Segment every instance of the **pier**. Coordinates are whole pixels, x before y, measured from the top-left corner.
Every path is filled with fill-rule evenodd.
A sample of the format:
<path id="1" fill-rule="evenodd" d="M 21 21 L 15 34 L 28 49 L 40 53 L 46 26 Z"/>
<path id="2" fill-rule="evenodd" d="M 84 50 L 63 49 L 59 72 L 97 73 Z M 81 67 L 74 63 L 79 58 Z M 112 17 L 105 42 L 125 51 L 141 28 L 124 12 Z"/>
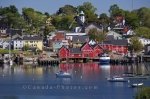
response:
<path id="1" fill-rule="evenodd" d="M 40 60 L 38 59 L 37 61 L 38 65 L 43 66 L 50 66 L 48 65 L 53 66 L 54 66 L 59 64 L 59 60 L 50 60 L 46 59 L 44 60 Z"/>

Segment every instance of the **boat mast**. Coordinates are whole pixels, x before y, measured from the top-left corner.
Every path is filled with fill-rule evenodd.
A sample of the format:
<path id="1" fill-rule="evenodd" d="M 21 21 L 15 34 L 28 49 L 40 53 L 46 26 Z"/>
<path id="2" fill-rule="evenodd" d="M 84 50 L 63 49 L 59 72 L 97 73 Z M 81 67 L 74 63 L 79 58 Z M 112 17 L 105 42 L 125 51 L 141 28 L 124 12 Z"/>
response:
<path id="1" fill-rule="evenodd" d="M 9 65 L 12 66 L 13 64 L 11 57 L 11 31 L 9 34 Z"/>

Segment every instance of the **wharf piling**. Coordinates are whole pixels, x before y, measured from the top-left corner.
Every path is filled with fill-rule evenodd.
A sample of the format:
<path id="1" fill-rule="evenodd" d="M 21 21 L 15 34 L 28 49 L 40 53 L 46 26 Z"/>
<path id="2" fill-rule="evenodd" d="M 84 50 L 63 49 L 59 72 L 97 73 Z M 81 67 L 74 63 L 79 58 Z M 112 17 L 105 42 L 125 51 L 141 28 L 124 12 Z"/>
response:
<path id="1" fill-rule="evenodd" d="M 52 66 L 55 66 L 59 64 L 59 60 L 40 60 L 38 59 L 37 63 L 38 61 L 38 65 L 43 66 L 50 66 L 48 65 Z"/>

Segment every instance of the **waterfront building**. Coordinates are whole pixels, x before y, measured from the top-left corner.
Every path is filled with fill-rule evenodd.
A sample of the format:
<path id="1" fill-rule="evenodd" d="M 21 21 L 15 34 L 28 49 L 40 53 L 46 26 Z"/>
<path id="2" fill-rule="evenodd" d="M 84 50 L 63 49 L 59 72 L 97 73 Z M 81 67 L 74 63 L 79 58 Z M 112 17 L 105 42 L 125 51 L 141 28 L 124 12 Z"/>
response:
<path id="1" fill-rule="evenodd" d="M 23 43 L 22 37 L 17 37 L 12 40 L 13 49 L 17 49 L 22 50 L 24 42 Z"/>
<path id="2" fill-rule="evenodd" d="M 125 55 L 128 53 L 128 44 L 127 40 L 122 39 L 120 40 L 114 40 L 106 41 L 102 43 L 100 43 L 100 47 L 101 45 L 103 49 L 108 51 L 112 51 L 111 52 L 120 54 Z"/>
<path id="3" fill-rule="evenodd" d="M 43 41 L 42 37 L 38 36 L 34 36 L 32 35 L 30 36 L 24 36 L 23 39 L 24 44 L 22 45 L 27 46 L 29 46 L 31 48 L 37 48 L 39 50 L 43 50 Z"/>
<path id="4" fill-rule="evenodd" d="M 71 47 L 73 48 L 68 48 L 64 46 L 61 47 L 58 52 L 58 55 L 60 59 L 67 58 L 86 58 L 91 59 L 95 58 L 95 59 L 99 57 L 104 51 L 108 51 L 119 54 L 126 55 L 128 53 L 128 49 L 127 40 L 113 40 L 111 41 L 106 41 L 102 43 L 93 45 L 90 45 L 89 42 L 85 43 L 80 47 L 75 47 L 77 48 Z"/>
<path id="5" fill-rule="evenodd" d="M 73 48 L 68 48 L 64 46 L 61 47 L 58 52 L 58 55 L 60 59 L 71 58 L 71 59 L 80 58 L 84 59 L 85 58 L 91 59 L 96 58 L 98 58 L 99 55 L 103 53 L 103 48 L 99 46 L 101 45 L 96 44 L 98 45 L 92 45 L 92 46 L 87 42 L 88 43 L 84 43 L 81 47 Z"/>

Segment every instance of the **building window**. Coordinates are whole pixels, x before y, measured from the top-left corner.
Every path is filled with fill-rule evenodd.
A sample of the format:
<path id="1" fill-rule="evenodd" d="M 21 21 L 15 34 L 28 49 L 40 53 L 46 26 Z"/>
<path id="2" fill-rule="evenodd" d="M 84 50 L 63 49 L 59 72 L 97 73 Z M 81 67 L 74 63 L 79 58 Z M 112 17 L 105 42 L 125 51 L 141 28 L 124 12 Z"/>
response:
<path id="1" fill-rule="evenodd" d="M 86 54 L 85 53 L 85 57 L 88 57 L 90 55 Z"/>

